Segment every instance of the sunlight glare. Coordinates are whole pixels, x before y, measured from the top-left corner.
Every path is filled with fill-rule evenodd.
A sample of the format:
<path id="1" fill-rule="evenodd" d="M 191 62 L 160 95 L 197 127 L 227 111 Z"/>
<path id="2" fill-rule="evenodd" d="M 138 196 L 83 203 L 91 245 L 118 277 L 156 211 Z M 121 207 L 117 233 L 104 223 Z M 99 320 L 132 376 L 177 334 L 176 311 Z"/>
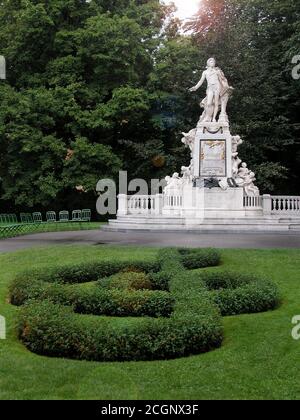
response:
<path id="1" fill-rule="evenodd" d="M 200 7 L 201 0 L 165 0 L 165 4 L 175 3 L 176 6 L 178 10 L 176 14 L 177 17 L 183 20 L 189 19 L 190 18 L 194 15 L 196 14 Z"/>

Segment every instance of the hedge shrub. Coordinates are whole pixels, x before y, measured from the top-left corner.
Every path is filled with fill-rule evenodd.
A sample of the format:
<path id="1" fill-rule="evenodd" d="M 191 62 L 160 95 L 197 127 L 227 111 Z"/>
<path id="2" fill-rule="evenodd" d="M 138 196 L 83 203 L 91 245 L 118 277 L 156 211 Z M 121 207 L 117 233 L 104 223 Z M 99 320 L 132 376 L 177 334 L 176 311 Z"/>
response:
<path id="1" fill-rule="evenodd" d="M 116 274 L 122 271 L 124 272 L 137 271 L 148 273 L 158 272 L 160 268 L 158 262 L 130 261 L 94 261 L 85 263 L 73 265 L 69 265 L 58 267 L 50 267 L 38 270 L 31 270 L 26 273 L 22 273 L 17 277 L 30 276 L 34 279 L 38 279 L 42 281 L 50 283 L 71 284 L 90 282 Z"/>
<path id="2" fill-rule="evenodd" d="M 139 290 L 135 290 L 112 288 L 112 289 L 93 286 L 88 288 L 79 288 L 76 286 L 46 283 L 37 280 L 32 282 L 27 278 L 26 283 L 20 284 L 20 280 L 14 282 L 11 292 L 11 302 L 15 305 L 22 305 L 29 301 L 36 300 L 47 300 L 54 303 L 73 307 L 74 312 L 82 314 L 117 316 L 139 316 L 168 317 L 172 312 L 174 305 L 174 298 L 168 293 L 164 291 Z"/>
<path id="3" fill-rule="evenodd" d="M 179 251 L 181 255 L 181 260 L 184 267 L 189 270 L 217 266 L 221 263 L 221 257 L 220 252 L 214 249 L 193 249 L 195 250 L 187 249 L 180 249 Z"/>
<path id="4" fill-rule="evenodd" d="M 192 274 L 185 270 L 182 264 L 180 254 L 175 250 L 166 250 L 161 253 L 157 262 L 148 266 L 136 264 L 137 270 L 130 271 L 134 278 L 142 280 L 150 280 L 155 290 L 129 290 L 130 281 L 127 276 L 127 286 L 124 288 L 124 267 L 122 273 L 99 281 L 92 286 L 68 285 L 73 277 L 75 283 L 79 283 L 78 270 L 57 270 L 56 275 L 37 277 L 31 282 L 28 273 L 16 279 L 11 289 L 11 299 L 13 303 L 23 305 L 20 324 L 20 337 L 29 349 L 40 354 L 91 360 L 148 360 L 178 357 L 208 351 L 221 345 L 222 339 L 222 328 L 220 315 L 203 283 L 197 279 L 196 273 Z M 112 314 L 120 316 L 152 315 L 152 318 L 129 319 L 124 327 L 119 318 L 93 317 L 82 317 L 75 312 L 83 314 Z M 96 278 L 85 271 L 81 281 L 85 281 Z M 113 287 L 117 277 L 122 278 L 123 284 Z M 141 267 L 147 274 L 139 273 Z M 112 270 L 106 270 L 105 274 L 111 274 Z M 161 272 L 155 272 L 159 268 Z"/>
<path id="5" fill-rule="evenodd" d="M 61 285 L 86 283 L 103 279 L 121 272 L 144 272 L 149 274 L 149 275 L 159 271 L 160 266 L 158 261 L 151 262 L 135 261 L 129 261 L 110 262 L 106 261 L 96 261 L 74 265 L 68 265 L 60 267 L 48 267 L 37 270 L 30 270 L 23 272 L 16 276 L 10 287 L 10 295 L 11 303 L 18 306 L 24 304 L 28 299 L 39 298 L 43 283 L 47 283 L 50 290 L 50 284 L 63 284 Z M 51 289 L 55 290 L 55 286 Z M 58 288 L 56 290 L 62 290 Z"/>
<path id="6" fill-rule="evenodd" d="M 20 324 L 20 336 L 25 345 L 32 351 L 41 355 L 98 361 L 120 361 L 166 359 L 185 356 L 196 353 L 205 352 L 220 346 L 222 341 L 222 328 L 217 319 L 201 317 L 192 318 L 188 315 L 171 319 L 163 318 L 159 319 L 143 318 L 137 323 L 131 323 L 125 328 L 116 322 L 100 318 L 97 323 L 73 313 L 71 309 L 46 301 L 27 305 L 22 309 Z"/>
<path id="7" fill-rule="evenodd" d="M 160 252 L 155 263 L 129 262 L 108 263 L 98 262 L 90 263 L 83 266 L 66 267 L 22 274 L 16 278 L 11 287 L 10 294 L 12 303 L 23 306 L 20 313 L 19 336 L 28 349 L 36 353 L 49 356 L 71 358 L 82 360 L 108 361 L 151 360 L 181 357 L 208 351 L 221 346 L 223 335 L 221 313 L 224 315 L 273 309 L 279 301 L 278 291 L 272 282 L 244 275 L 220 272 L 215 269 L 210 271 L 193 269 L 217 266 L 220 262 L 219 252 L 212 250 L 186 250 L 166 249 Z M 109 317 L 92 315 L 110 315 Z"/>
<path id="8" fill-rule="evenodd" d="M 116 289 L 141 290 L 153 290 L 153 285 L 151 281 L 151 277 L 143 272 L 127 271 L 125 272 L 121 272 L 102 280 L 98 281 L 98 285 L 103 288 L 107 288 L 111 289 L 116 288 Z"/>
<path id="9" fill-rule="evenodd" d="M 213 291 L 212 294 L 213 301 L 217 304 L 223 316 L 262 312 L 274 309 L 280 305 L 280 295 L 278 289 L 274 283 L 267 279 L 260 278 L 251 274 L 221 271 L 207 272 L 201 272 L 200 277 L 208 289 Z"/>

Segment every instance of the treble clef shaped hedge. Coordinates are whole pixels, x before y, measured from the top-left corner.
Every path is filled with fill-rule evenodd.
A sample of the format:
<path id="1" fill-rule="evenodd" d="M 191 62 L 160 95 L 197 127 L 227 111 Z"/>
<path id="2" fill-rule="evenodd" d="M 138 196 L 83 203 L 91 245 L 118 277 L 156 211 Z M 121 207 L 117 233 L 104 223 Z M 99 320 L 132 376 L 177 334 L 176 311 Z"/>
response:
<path id="1" fill-rule="evenodd" d="M 111 263 L 100 261 L 45 270 L 39 270 L 23 273 L 14 280 L 10 289 L 10 299 L 12 304 L 20 306 L 19 337 L 28 349 L 41 355 L 98 361 L 121 361 L 166 359 L 187 356 L 204 352 L 220 347 L 223 339 L 222 316 L 263 311 L 276 308 L 280 302 L 278 290 L 271 281 L 237 273 L 229 273 L 218 268 L 214 268 L 207 271 L 206 267 L 217 267 L 220 263 L 220 253 L 214 250 L 187 250 L 165 249 L 160 251 L 157 260 L 152 263 L 140 261 L 117 262 Z"/>

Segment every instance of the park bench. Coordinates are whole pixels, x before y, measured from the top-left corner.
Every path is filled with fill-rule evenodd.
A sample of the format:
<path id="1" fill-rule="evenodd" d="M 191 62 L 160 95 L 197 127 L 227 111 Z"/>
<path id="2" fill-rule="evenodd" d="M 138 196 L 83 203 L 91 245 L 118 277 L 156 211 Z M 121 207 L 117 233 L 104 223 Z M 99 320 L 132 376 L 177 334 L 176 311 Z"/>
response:
<path id="1" fill-rule="evenodd" d="M 20 215 L 20 219 L 22 224 L 32 224 L 33 222 L 33 218 L 31 213 L 21 213 Z"/>
<path id="2" fill-rule="evenodd" d="M 16 214 L 0 214 L 0 224 L 17 224 L 18 222 L 18 220 Z"/>
<path id="3" fill-rule="evenodd" d="M 83 209 L 82 211 L 81 220 L 85 222 L 90 222 L 91 220 L 91 210 L 89 209 Z"/>
<path id="4" fill-rule="evenodd" d="M 47 223 L 53 223 L 57 221 L 56 212 L 52 211 L 48 211 L 46 214 L 46 219 Z"/>
<path id="5" fill-rule="evenodd" d="M 72 213 L 72 222 L 77 222 L 82 221 L 82 211 L 80 210 L 73 210 Z"/>
<path id="6" fill-rule="evenodd" d="M 41 212 L 27 213 L 20 213 L 20 222 L 19 222 L 16 214 L 0 214 L 0 238 L 7 238 L 17 236 L 31 232 L 36 228 L 37 230 L 41 225 L 45 225 L 52 223 L 87 222 L 91 222 L 91 209 L 84 209 L 82 210 L 72 210 L 72 216 L 71 220 L 69 211 L 64 210 L 59 212 L 57 221 L 57 215 L 55 211 L 46 211 L 46 219 L 47 220 L 43 221 L 43 217 Z"/>
<path id="7" fill-rule="evenodd" d="M 42 214 L 43 213 L 38 212 L 34 212 L 32 215 L 34 223 L 43 223 Z"/>
<path id="8" fill-rule="evenodd" d="M 60 211 L 59 214 L 59 222 L 64 223 L 66 223 L 70 221 L 70 218 L 69 211 Z"/>

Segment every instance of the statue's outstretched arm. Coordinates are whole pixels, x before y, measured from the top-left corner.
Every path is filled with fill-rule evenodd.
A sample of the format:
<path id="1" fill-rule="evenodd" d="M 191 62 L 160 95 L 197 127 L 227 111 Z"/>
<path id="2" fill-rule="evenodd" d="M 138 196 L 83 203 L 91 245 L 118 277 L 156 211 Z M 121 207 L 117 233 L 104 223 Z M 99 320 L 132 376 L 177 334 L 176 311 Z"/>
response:
<path id="1" fill-rule="evenodd" d="M 189 89 L 190 92 L 194 92 L 198 90 L 201 87 L 205 80 L 206 76 L 206 75 L 205 71 L 204 71 L 200 80 L 197 85 Z"/>

